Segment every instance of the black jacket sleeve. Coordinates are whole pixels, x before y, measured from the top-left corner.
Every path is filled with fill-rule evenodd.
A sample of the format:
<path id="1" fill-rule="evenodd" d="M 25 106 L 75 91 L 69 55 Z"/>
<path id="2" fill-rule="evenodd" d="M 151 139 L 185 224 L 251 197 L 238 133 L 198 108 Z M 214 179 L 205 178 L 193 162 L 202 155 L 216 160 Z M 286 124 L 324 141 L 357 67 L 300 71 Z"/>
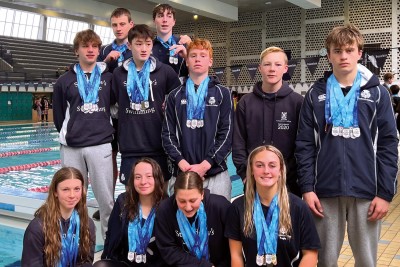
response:
<path id="1" fill-rule="evenodd" d="M 118 255 L 114 255 L 114 251 L 116 247 L 118 247 L 117 241 L 122 239 L 121 238 L 123 227 L 121 224 L 121 210 L 120 199 L 117 199 L 112 210 L 108 223 L 108 229 L 106 233 L 106 239 L 105 239 L 103 252 L 101 256 L 101 259 L 118 259 Z M 121 196 L 117 197 L 120 198 Z"/>
<path id="2" fill-rule="evenodd" d="M 34 218 L 29 224 L 25 232 L 23 242 L 23 247 L 21 263 L 21 267 L 31 267 L 33 266 L 37 267 L 41 267 L 45 266 L 44 261 L 45 260 L 44 255 L 44 244 L 45 246 L 44 234 L 42 226 L 38 218 Z"/>
<path id="3" fill-rule="evenodd" d="M 215 137 L 214 145 L 208 153 L 205 159 L 213 166 L 215 164 L 221 164 L 221 162 L 225 161 L 231 151 L 232 145 L 233 121 L 233 110 L 232 99 L 229 90 L 225 88 L 218 87 L 222 95 L 222 102 L 220 106 L 220 115 L 217 127 L 217 131 Z"/>
<path id="4" fill-rule="evenodd" d="M 233 136 L 232 155 L 232 159 L 235 166 L 237 170 L 237 174 L 244 180 L 246 176 L 246 171 L 247 161 L 248 155 L 246 147 L 247 133 L 246 129 L 245 104 L 242 99 L 237 105 L 235 112 L 234 129 Z"/>
<path id="5" fill-rule="evenodd" d="M 63 123 L 65 118 L 65 114 L 67 107 L 67 102 L 64 95 L 63 84 L 63 77 L 67 76 L 68 75 L 63 75 L 62 77 L 58 79 L 53 88 L 53 111 L 54 123 L 57 130 L 59 132 L 61 131 Z"/>

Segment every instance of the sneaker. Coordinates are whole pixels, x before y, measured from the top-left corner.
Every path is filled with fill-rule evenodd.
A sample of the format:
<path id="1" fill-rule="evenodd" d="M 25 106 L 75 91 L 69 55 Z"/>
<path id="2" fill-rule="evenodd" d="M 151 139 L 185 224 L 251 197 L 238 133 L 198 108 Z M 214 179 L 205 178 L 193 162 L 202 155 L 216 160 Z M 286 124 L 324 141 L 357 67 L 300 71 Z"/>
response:
<path id="1" fill-rule="evenodd" d="M 100 219 L 100 213 L 98 209 L 95 213 L 94 212 L 92 218 L 97 221 L 101 220 Z"/>

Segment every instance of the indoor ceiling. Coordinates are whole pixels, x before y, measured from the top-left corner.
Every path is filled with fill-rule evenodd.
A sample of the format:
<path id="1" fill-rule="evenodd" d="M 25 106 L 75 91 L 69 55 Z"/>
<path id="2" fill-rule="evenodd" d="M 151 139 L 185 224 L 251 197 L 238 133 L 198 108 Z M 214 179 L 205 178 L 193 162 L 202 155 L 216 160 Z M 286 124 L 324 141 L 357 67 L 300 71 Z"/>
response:
<path id="1" fill-rule="evenodd" d="M 124 7 L 128 9 L 132 12 L 132 16 L 136 24 L 143 23 L 152 25 L 152 11 L 155 5 L 159 3 L 168 3 L 176 9 L 176 15 L 177 23 L 184 23 L 193 20 L 193 15 L 199 15 L 199 20 L 212 19 L 229 22 L 237 20 L 240 13 L 259 11 L 264 11 L 273 8 L 277 8 L 295 5 L 304 8 L 316 8 L 321 6 L 321 0 L 128 0 L 48 0 L 0 0 L 0 6 L 15 8 L 19 8 L 24 10 L 37 12 L 45 15 L 77 18 L 98 24 L 108 24 L 111 11 L 117 7 Z"/>

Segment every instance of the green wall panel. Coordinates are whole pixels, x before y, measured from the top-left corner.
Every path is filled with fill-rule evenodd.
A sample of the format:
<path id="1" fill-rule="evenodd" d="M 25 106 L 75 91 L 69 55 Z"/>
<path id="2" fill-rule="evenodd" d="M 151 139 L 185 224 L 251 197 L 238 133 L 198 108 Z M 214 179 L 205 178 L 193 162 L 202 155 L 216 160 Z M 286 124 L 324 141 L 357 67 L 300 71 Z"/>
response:
<path id="1" fill-rule="evenodd" d="M 16 92 L 0 92 L 0 121 L 26 120 L 32 120 L 32 100 L 33 98 L 32 93 Z M 11 104 L 8 103 L 9 100 Z"/>

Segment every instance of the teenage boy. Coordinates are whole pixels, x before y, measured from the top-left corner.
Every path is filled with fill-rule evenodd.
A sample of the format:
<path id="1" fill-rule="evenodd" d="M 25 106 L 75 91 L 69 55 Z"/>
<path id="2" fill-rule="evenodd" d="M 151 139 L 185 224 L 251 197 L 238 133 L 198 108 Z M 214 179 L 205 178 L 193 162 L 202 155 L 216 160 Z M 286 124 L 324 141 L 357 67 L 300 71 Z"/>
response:
<path id="1" fill-rule="evenodd" d="M 162 147 L 161 132 L 163 117 L 163 104 L 168 93 L 173 89 L 180 85 L 180 81 L 172 68 L 151 56 L 151 52 L 153 44 L 154 34 L 147 25 L 136 25 L 129 31 L 128 38 L 128 43 L 129 47 L 132 52 L 132 57 L 124 62 L 122 66 L 114 70 L 113 77 L 113 82 L 112 87 L 117 99 L 118 105 L 119 128 L 118 133 L 119 147 L 121 155 L 120 178 L 121 183 L 127 185 L 130 175 L 132 167 L 136 161 L 142 157 L 149 157 L 154 159 L 160 164 L 165 180 L 171 178 L 168 170 L 167 157 Z"/>
<path id="2" fill-rule="evenodd" d="M 131 57 L 132 56 L 131 52 L 128 47 L 128 32 L 134 25 L 131 15 L 130 11 L 124 8 L 116 8 L 112 13 L 110 17 L 111 25 L 114 34 L 116 38 L 112 43 L 102 47 L 97 61 L 102 61 L 106 62 L 110 72 L 113 73 L 115 68 L 122 65 L 123 61 Z"/>
<path id="3" fill-rule="evenodd" d="M 191 42 L 191 38 L 185 35 L 178 37 L 173 35 L 172 31 L 176 21 L 175 18 L 175 9 L 168 4 L 158 4 L 153 10 L 153 20 L 156 28 L 157 34 L 156 38 L 154 40 L 154 45 L 152 50 L 153 56 L 162 62 L 171 66 L 178 75 L 178 77 L 186 77 L 188 73 L 187 67 L 185 63 L 186 53 L 186 49 L 184 45 Z"/>
<path id="4" fill-rule="evenodd" d="M 281 151 L 285 159 L 285 163 L 287 168 L 287 184 L 290 191 L 299 196 L 301 195 L 297 182 L 297 166 L 294 154 L 298 120 L 302 103 L 304 98 L 289 87 L 288 83 L 282 80 L 283 75 L 287 72 L 288 68 L 287 64 L 288 60 L 286 55 L 282 49 L 277 47 L 270 47 L 261 52 L 259 70 L 262 77 L 262 81 L 255 84 L 253 92 L 245 95 L 239 102 L 236 109 L 233 138 L 232 155 L 233 161 L 241 178 L 245 181 L 247 164 L 248 157 L 252 150 L 261 145 L 274 145 Z"/>
<path id="5" fill-rule="evenodd" d="M 163 146 L 169 157 L 173 161 L 174 171 L 168 187 L 172 195 L 177 173 L 183 171 L 196 171 L 204 180 L 204 187 L 209 189 L 212 193 L 221 195 L 230 200 L 231 196 L 231 181 L 227 170 L 226 159 L 230 152 L 232 143 L 233 111 L 232 100 L 228 89 L 220 85 L 217 78 L 209 76 L 209 69 L 212 65 L 213 59 L 213 52 L 210 42 L 204 39 L 196 39 L 187 46 L 188 55 L 186 63 L 189 71 L 189 77 L 182 85 L 175 89 L 168 95 L 162 132 Z"/>
<path id="6" fill-rule="evenodd" d="M 98 61 L 103 61 L 107 63 L 108 68 L 109 72 L 113 73 L 114 69 L 122 65 L 123 61 L 133 56 L 132 55 L 131 51 L 128 47 L 128 32 L 134 25 L 131 15 L 130 11 L 124 8 L 116 8 L 112 13 L 110 17 L 111 26 L 116 39 L 110 44 L 103 46 L 98 57 Z M 117 159 L 118 149 L 118 141 L 117 137 L 118 133 L 118 120 L 117 116 L 114 111 L 117 107 L 111 106 L 112 121 L 115 131 L 114 138 L 112 142 L 112 152 L 113 167 L 114 191 L 118 175 Z M 98 220 L 101 215 L 97 212 L 93 213 L 93 218 Z"/>
<path id="7" fill-rule="evenodd" d="M 361 57 L 364 40 L 358 29 L 351 25 L 334 27 L 325 41 L 329 61 L 332 65 L 333 73 L 327 80 L 321 79 L 316 82 L 307 93 L 300 114 L 299 129 L 296 141 L 296 157 L 298 161 L 299 183 L 303 197 L 313 212 L 322 247 L 319 253 L 318 266 L 336 266 L 345 233 L 346 223 L 349 242 L 355 259 L 355 266 L 377 266 L 377 248 L 380 235 L 381 219 L 387 214 L 390 203 L 396 191 L 397 181 L 396 182 L 398 151 L 397 147 L 398 143 L 396 127 L 389 93 L 379 82 L 378 78 L 365 67 L 357 64 Z"/>
<path id="8" fill-rule="evenodd" d="M 107 70 L 106 63 L 96 61 L 101 45 L 100 37 L 92 30 L 88 29 L 77 33 L 73 43 L 73 47 L 79 63 L 72 65 L 69 71 L 60 77 L 54 86 L 53 102 L 54 120 L 59 136 L 61 160 L 62 166 L 70 166 L 79 169 L 85 178 L 86 187 L 89 173 L 91 185 L 101 213 L 101 230 L 104 239 L 109 217 L 114 204 L 113 191 L 111 148 L 114 130 L 110 122 L 111 86 L 112 75 Z"/>

